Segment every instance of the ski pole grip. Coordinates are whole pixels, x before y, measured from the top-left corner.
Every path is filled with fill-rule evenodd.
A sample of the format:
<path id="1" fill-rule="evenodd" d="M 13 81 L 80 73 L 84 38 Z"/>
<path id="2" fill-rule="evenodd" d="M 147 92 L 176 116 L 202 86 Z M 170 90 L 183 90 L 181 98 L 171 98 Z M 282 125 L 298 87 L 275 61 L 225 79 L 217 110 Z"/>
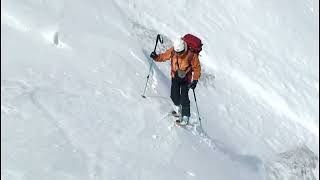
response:
<path id="1" fill-rule="evenodd" d="M 156 48 L 159 40 L 161 44 L 163 43 L 163 39 L 161 38 L 160 34 L 157 34 L 156 43 L 154 49 L 153 53 L 154 52 L 156 52 Z"/>

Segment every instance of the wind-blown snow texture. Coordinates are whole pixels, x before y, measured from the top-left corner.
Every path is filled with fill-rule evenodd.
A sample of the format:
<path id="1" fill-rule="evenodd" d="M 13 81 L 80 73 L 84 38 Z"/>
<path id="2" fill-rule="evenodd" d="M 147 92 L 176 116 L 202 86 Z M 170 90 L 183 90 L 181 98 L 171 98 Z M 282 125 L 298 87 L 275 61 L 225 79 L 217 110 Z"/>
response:
<path id="1" fill-rule="evenodd" d="M 259 0 L 200 0 L 196 1 L 176 0 L 147 1 L 141 0 L 67 0 L 43 1 L 31 0 L 6 0 L 1 2 L 1 180 L 162 180 L 166 179 L 183 180 L 195 179 L 200 180 L 253 180 L 257 179 L 272 180 L 319 180 L 318 144 L 319 136 L 319 50 L 319 2 L 315 0 Z M 154 63 L 145 99 L 141 95 L 151 61 L 149 55 L 153 49 L 157 33 L 163 34 L 165 43 L 157 47 L 157 52 L 162 52 L 169 47 L 173 38 L 190 32 L 203 39 L 204 47 L 200 57 L 203 69 L 203 73 L 196 91 L 204 132 L 176 127 L 167 115 L 172 106 L 169 96 L 170 83 L 169 63 Z M 192 114 L 192 121 L 197 121 L 195 104 L 190 91 Z"/>

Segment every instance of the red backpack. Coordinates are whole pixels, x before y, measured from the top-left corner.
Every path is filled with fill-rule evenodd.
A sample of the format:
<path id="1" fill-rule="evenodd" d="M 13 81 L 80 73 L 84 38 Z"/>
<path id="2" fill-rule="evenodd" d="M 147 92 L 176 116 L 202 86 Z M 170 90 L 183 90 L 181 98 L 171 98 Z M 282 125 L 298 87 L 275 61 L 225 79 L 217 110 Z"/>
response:
<path id="1" fill-rule="evenodd" d="M 189 49 L 191 51 L 197 54 L 199 54 L 201 52 L 203 44 L 202 44 L 201 40 L 197 37 L 191 34 L 186 34 L 182 39 L 186 42 Z"/>

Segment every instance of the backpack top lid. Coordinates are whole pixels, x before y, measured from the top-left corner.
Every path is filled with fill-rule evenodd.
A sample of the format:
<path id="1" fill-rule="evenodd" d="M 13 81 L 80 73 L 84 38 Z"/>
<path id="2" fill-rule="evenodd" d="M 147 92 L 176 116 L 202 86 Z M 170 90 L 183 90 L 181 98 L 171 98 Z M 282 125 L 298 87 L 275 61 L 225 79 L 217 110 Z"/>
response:
<path id="1" fill-rule="evenodd" d="M 187 34 L 185 35 L 184 35 L 182 39 L 187 43 L 189 49 L 193 52 L 197 54 L 199 54 L 201 52 L 203 44 L 202 45 L 201 39 L 200 39 L 197 37 L 191 34 Z"/>

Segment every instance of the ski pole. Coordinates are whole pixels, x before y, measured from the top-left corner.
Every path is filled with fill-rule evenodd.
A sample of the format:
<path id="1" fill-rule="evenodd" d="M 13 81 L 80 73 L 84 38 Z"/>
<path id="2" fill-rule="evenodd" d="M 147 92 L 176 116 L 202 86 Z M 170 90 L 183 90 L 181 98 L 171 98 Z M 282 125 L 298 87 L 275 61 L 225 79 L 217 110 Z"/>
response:
<path id="1" fill-rule="evenodd" d="M 149 72 L 147 76 L 147 80 L 146 81 L 144 90 L 142 96 L 144 98 L 146 98 L 145 94 L 147 87 L 148 82 L 152 68 L 153 62 L 154 64 L 153 59 L 151 63 L 150 62 Z M 160 34 L 158 34 L 156 39 L 156 43 L 154 49 L 153 53 L 154 52 L 156 52 L 156 48 L 158 43 L 158 40 L 161 44 L 163 43 L 163 39 L 161 38 Z"/>
<path id="2" fill-rule="evenodd" d="M 200 126 L 202 128 L 201 120 L 199 111 L 197 103 L 196 94 L 195 96 L 195 91 L 193 88 L 193 93 L 195 101 L 197 112 L 199 120 Z"/>

